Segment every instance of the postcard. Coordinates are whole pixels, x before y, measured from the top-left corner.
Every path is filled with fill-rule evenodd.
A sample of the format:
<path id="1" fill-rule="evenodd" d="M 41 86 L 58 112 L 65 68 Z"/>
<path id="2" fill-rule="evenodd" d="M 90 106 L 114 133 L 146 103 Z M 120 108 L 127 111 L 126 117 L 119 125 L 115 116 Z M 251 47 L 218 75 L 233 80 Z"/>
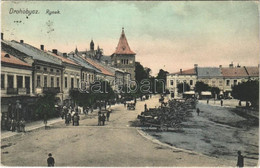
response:
<path id="1" fill-rule="evenodd" d="M 259 166 L 259 18 L 259 3 L 254 1 L 88 1 L 1 1 L 1 165 L 15 167 L 53 166 L 62 167 L 254 167 Z"/>

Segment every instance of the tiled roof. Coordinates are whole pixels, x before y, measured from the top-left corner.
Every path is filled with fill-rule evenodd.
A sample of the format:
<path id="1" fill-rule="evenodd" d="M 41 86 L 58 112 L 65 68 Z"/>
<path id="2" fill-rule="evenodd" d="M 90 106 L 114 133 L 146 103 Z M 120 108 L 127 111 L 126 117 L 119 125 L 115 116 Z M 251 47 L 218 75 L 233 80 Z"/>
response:
<path id="1" fill-rule="evenodd" d="M 221 67 L 223 77 L 247 77 L 248 75 L 245 68 L 243 67 L 223 67 L 222 69 Z"/>
<path id="2" fill-rule="evenodd" d="M 7 53 L 3 51 L 1 51 L 1 62 L 5 62 L 6 63 L 18 65 L 22 66 L 26 66 L 31 67 L 31 65 L 13 56 L 9 54 L 7 56 Z"/>
<path id="3" fill-rule="evenodd" d="M 88 69 L 95 70 L 93 71 L 102 72 L 100 70 L 90 65 L 88 64 L 90 63 L 86 63 L 88 62 L 81 57 L 75 54 L 68 54 L 68 59 L 69 59 Z"/>
<path id="4" fill-rule="evenodd" d="M 198 67 L 197 69 L 198 77 L 218 77 L 222 76 L 221 71 L 221 69 L 217 67 Z"/>
<path id="5" fill-rule="evenodd" d="M 85 58 L 87 62 L 94 66 L 102 72 L 103 74 L 111 76 L 114 76 L 114 74 L 104 67 L 102 64 L 95 61 L 89 58 Z"/>
<path id="6" fill-rule="evenodd" d="M 185 75 L 196 75 L 196 73 L 195 68 L 191 68 L 193 69 L 183 70 L 184 71 L 180 72 L 181 71 L 177 72 L 171 74 Z"/>
<path id="7" fill-rule="evenodd" d="M 123 28 L 122 33 L 120 37 L 119 42 L 117 46 L 116 51 L 115 50 L 114 54 L 136 54 L 132 51 L 131 50 L 128 44 L 124 31 L 124 30 Z"/>
<path id="8" fill-rule="evenodd" d="M 54 64 L 61 65 L 61 60 L 57 59 L 59 58 L 54 57 L 51 55 L 37 48 L 25 43 L 20 43 L 16 41 L 12 40 L 12 41 L 1 41 L 5 43 L 5 44 L 10 46 L 15 49 L 21 52 L 26 54 L 27 55 L 32 57 L 33 59 L 42 61 L 47 62 Z"/>
<path id="9" fill-rule="evenodd" d="M 249 76 L 258 77 L 259 75 L 259 68 L 257 67 L 245 67 L 247 71 Z"/>
<path id="10" fill-rule="evenodd" d="M 55 54 L 51 52 L 46 52 L 49 54 L 53 56 L 58 58 L 59 59 L 63 62 L 70 64 L 79 66 L 80 65 L 71 60 L 62 56 L 58 55 Z"/>

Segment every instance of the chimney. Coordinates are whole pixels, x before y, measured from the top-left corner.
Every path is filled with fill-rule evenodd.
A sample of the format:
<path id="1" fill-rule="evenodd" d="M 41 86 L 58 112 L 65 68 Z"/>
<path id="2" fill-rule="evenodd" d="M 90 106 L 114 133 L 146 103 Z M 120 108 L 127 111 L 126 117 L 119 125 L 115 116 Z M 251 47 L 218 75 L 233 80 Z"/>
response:
<path id="1" fill-rule="evenodd" d="M 219 65 L 219 68 L 222 68 L 222 65 Z"/>
<path id="2" fill-rule="evenodd" d="M 24 40 L 20 40 L 20 43 L 24 43 Z"/>
<path id="3" fill-rule="evenodd" d="M 41 50 L 44 51 L 44 45 L 40 45 Z"/>
<path id="4" fill-rule="evenodd" d="M 229 68 L 233 68 L 233 61 L 230 65 L 229 63 Z"/>
<path id="5" fill-rule="evenodd" d="M 63 53 L 63 57 L 67 57 L 67 53 Z"/>
<path id="6" fill-rule="evenodd" d="M 182 69 L 180 69 L 180 74 L 182 74 Z"/>
<path id="7" fill-rule="evenodd" d="M 198 66 L 198 64 L 194 64 L 194 68 L 197 68 Z"/>
<path id="8" fill-rule="evenodd" d="M 53 49 L 52 52 L 57 55 L 58 52 L 57 49 Z"/>
<path id="9" fill-rule="evenodd" d="M 4 34 L 2 32 L 1 34 L 1 40 L 3 40 L 3 38 Z"/>

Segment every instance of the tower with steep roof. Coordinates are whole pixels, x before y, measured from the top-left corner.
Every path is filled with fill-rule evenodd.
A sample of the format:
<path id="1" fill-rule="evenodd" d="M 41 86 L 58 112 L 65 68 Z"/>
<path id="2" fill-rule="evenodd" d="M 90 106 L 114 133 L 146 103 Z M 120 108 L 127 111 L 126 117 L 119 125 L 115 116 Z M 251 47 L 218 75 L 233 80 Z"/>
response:
<path id="1" fill-rule="evenodd" d="M 131 50 L 127 41 L 127 39 L 125 35 L 124 28 L 122 28 L 122 32 L 117 46 L 115 51 L 111 56 L 112 66 L 113 66 L 120 69 L 125 71 L 131 74 L 131 80 L 135 80 L 135 57 L 136 53 Z"/>

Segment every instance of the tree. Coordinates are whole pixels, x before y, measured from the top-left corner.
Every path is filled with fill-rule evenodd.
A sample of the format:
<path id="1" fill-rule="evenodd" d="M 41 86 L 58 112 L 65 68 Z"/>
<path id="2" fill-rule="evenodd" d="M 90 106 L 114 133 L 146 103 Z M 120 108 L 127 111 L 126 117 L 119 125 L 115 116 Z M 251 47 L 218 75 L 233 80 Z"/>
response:
<path id="1" fill-rule="evenodd" d="M 210 89 L 209 85 L 204 83 L 204 82 L 201 81 L 197 81 L 195 85 L 195 91 L 199 93 L 200 96 L 201 94 L 201 92 L 204 91 L 209 91 Z"/>
<path id="2" fill-rule="evenodd" d="M 234 85 L 232 88 L 232 95 L 233 97 L 242 101 L 247 101 L 251 102 L 251 106 L 255 107 L 259 105 L 259 81 L 257 80 L 248 80 L 247 82 L 243 82 L 237 85 Z"/>
<path id="3" fill-rule="evenodd" d="M 211 90 L 212 97 L 215 97 L 216 94 L 218 96 L 220 92 L 220 89 L 217 87 L 210 87 L 210 92 Z"/>
<path id="4" fill-rule="evenodd" d="M 177 86 L 178 93 L 183 93 L 183 90 L 185 92 L 186 91 L 190 91 L 190 88 L 189 83 L 188 85 L 185 81 L 184 83 L 178 83 Z M 184 85 L 184 89 L 183 87 Z"/>
<path id="5" fill-rule="evenodd" d="M 144 66 L 139 63 L 141 62 L 135 62 L 135 75 L 136 81 L 140 83 L 143 79 L 148 79 L 149 77 L 149 75 L 150 71 L 149 71 L 143 67 Z"/>
<path id="6" fill-rule="evenodd" d="M 45 115 L 48 118 L 46 119 L 51 118 L 57 116 L 55 109 L 56 98 L 55 98 L 57 93 L 50 91 L 45 91 L 43 95 L 39 97 L 35 105 L 36 109 L 35 110 L 36 115 L 39 116 L 36 118 L 41 119 L 43 119 Z"/>
<path id="7" fill-rule="evenodd" d="M 159 80 L 156 84 L 157 88 L 157 92 L 159 93 L 163 93 L 165 91 L 166 85 L 166 78 L 168 73 L 169 75 L 169 72 L 165 71 L 162 69 L 160 69 L 158 74 L 157 75 L 156 79 Z"/>

